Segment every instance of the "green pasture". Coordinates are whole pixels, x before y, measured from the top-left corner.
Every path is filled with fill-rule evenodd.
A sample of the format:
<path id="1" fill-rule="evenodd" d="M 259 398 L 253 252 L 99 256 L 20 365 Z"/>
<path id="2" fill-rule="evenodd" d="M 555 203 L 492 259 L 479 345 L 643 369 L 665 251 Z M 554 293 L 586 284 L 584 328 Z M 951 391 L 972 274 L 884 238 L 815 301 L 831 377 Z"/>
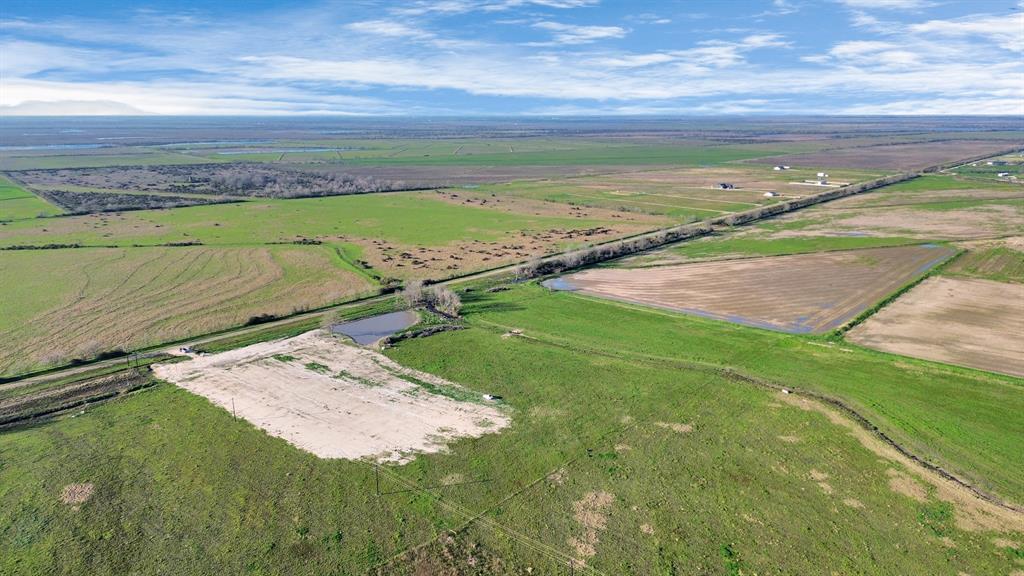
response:
<path id="1" fill-rule="evenodd" d="M 607 224 L 604 220 L 523 215 L 445 202 L 431 197 L 433 193 L 409 192 L 282 200 L 267 199 L 247 202 L 163 210 L 134 211 L 111 215 L 90 215 L 40 223 L 14 222 L 0 229 L 0 245 L 63 243 L 128 246 L 194 241 L 212 245 L 235 245 L 293 241 L 301 237 L 344 237 L 381 239 L 400 243 L 437 246 L 460 240 L 494 241 L 516 231 L 595 227 Z"/>
<path id="2" fill-rule="evenodd" d="M 126 166 L 193 164 L 208 163 L 216 160 L 203 157 L 179 153 L 168 150 L 153 150 L 141 149 L 146 151 L 114 154 L 76 154 L 28 155 L 0 154 L 0 170 L 18 170 Z"/>
<path id="3" fill-rule="evenodd" d="M 876 194 L 882 194 L 890 192 L 920 192 L 958 190 L 979 190 L 1024 191 L 1024 187 L 1015 185 L 997 182 L 981 182 L 949 175 L 925 175 L 920 177 L 880 188 L 871 193 Z"/>
<path id="4" fill-rule="evenodd" d="M 943 270 L 943 275 L 986 279 L 994 281 L 1024 283 L 1024 252 L 1004 246 L 990 246 L 992 247 L 970 248 L 951 265 Z"/>
<path id="5" fill-rule="evenodd" d="M 16 184 L 4 176 L 0 176 L 0 221 L 8 221 L 60 214 L 62 210 Z"/>
<path id="6" fill-rule="evenodd" d="M 892 467 L 822 415 L 781 404 L 771 393 L 719 369 L 720 362 L 757 376 L 843 396 L 900 439 L 944 436 L 925 457 L 941 457 L 989 478 L 1007 496 L 1020 496 L 1020 455 L 1011 440 L 1021 434 L 1021 382 L 919 362 L 900 363 L 885 355 L 812 345 L 811 340 L 548 292 L 532 286 L 466 299 L 468 329 L 400 343 L 387 353 L 402 364 L 439 375 L 477 391 L 501 395 L 514 424 L 501 432 L 455 442 L 446 453 L 419 456 L 406 466 L 383 465 L 378 497 L 373 466 L 360 462 L 317 459 L 183 390 L 165 384 L 88 410 L 82 415 L 0 435 L 0 573 L 96 574 L 159 573 L 172 561 L 176 574 L 362 574 L 385 564 L 384 573 L 414 574 L 418 566 L 405 558 L 389 566 L 388 560 L 421 544 L 427 557 L 456 529 L 456 553 L 433 559 L 468 573 L 568 573 L 572 561 L 578 574 L 687 574 L 698 566 L 703 574 L 790 573 L 1008 573 L 1020 551 L 995 547 L 992 534 L 959 530 L 953 508 L 932 496 L 920 503 L 891 490 L 887 470 Z M 95 494 L 77 509 L 60 501 L 61 490 L 71 483 L 93 483 Z M 595 494 L 605 500 L 592 533 L 580 521 Z M 524 330 L 524 337 L 503 337 L 512 326 Z M 673 431 L 672 424 L 693 426 L 689 432 Z"/>
<path id="7" fill-rule="evenodd" d="M 828 251 L 895 246 L 922 243 L 919 239 L 895 237 L 829 236 L 783 238 L 766 238 L 755 235 L 733 236 L 715 237 L 681 243 L 665 250 L 666 253 L 684 256 L 688 258 L 707 258 L 733 255 L 740 256 L 770 256 Z M 656 253 L 650 257 L 657 257 Z"/>
<path id="8" fill-rule="evenodd" d="M 734 369 L 749 375 L 834 396 L 848 402 L 921 455 L 941 463 L 1014 501 L 1024 501 L 1024 480 L 1014 471 L 1024 465 L 1024 457 L 1017 440 L 1024 432 L 1024 383 L 1019 379 L 905 359 L 843 344 L 834 344 L 807 337 L 783 334 L 564 293 L 552 293 L 537 286 L 491 296 L 479 305 L 478 322 L 518 328 L 573 347 L 582 352 L 609 347 L 624 355 L 635 354 Z"/>

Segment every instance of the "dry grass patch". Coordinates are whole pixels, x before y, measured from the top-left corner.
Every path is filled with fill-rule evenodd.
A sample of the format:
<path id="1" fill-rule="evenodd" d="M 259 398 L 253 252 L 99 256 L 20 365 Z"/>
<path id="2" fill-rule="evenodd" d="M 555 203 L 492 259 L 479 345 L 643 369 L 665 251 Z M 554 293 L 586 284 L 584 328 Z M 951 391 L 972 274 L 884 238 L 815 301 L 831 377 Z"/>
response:
<path id="1" fill-rule="evenodd" d="M 73 483 L 65 486 L 62 490 L 60 498 L 62 503 L 72 505 L 77 509 L 78 506 L 88 501 L 92 496 L 95 490 L 94 484 L 90 483 Z"/>
<path id="2" fill-rule="evenodd" d="M 662 428 L 671 430 L 678 433 L 690 433 L 693 429 L 693 425 L 686 423 L 676 423 L 660 422 L 656 422 L 655 425 Z"/>
<path id="3" fill-rule="evenodd" d="M 569 542 L 580 559 L 580 564 L 584 563 L 586 558 L 590 558 L 596 555 L 596 546 L 599 541 L 599 533 L 606 528 L 608 510 L 614 500 L 614 494 L 602 491 L 586 493 L 582 499 L 574 503 L 573 507 L 575 519 L 583 529 L 583 537 L 570 537 Z"/>

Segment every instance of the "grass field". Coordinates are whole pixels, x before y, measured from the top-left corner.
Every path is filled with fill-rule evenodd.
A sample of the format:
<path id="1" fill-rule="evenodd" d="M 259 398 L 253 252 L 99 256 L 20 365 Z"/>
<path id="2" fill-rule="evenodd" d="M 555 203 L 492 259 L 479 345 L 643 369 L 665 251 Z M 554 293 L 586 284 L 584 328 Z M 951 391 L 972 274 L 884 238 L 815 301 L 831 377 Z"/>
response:
<path id="1" fill-rule="evenodd" d="M 684 256 L 690 259 L 699 259 L 732 256 L 770 256 L 840 250 L 848 250 L 905 245 L 920 243 L 920 240 L 892 237 L 825 236 L 767 239 L 755 235 L 734 237 L 728 235 L 724 237 L 704 239 L 677 245 L 665 251 L 668 254 Z M 647 260 L 658 260 L 660 252 L 644 256 Z"/>
<path id="2" fill-rule="evenodd" d="M 0 330 L 8 341 L 0 353 L 0 374 L 7 375 L 119 348 L 126 350 L 238 325 L 259 314 L 289 314 L 297 308 L 321 306 L 375 290 L 377 286 L 326 246 L 203 247 L 107 248 L 0 252 L 0 269 L 4 294 Z"/>
<path id="3" fill-rule="evenodd" d="M 400 243 L 433 246 L 460 240 L 495 240 L 513 232 L 551 228 L 592 227 L 610 223 L 606 221 L 516 214 L 485 208 L 455 205 L 435 199 L 429 191 L 284 200 L 268 200 L 171 210 L 140 211 L 109 215 L 94 215 L 62 219 L 58 221 L 13 223 L 0 230 L 0 243 L 5 245 L 24 244 L 69 243 L 128 246 L 135 244 L 156 245 L 170 242 L 197 241 L 206 244 L 226 245 L 292 241 L 302 237 L 385 239 Z"/>
<path id="4" fill-rule="evenodd" d="M 872 192 L 861 197 L 857 196 L 824 204 L 775 218 L 758 226 L 761 230 L 767 230 L 776 238 L 811 236 L 859 236 L 916 238 L 924 240 L 965 240 L 1017 235 L 1023 233 L 1024 198 L 925 199 L 920 198 L 891 205 L 867 205 L 875 200 Z"/>
<path id="5" fill-rule="evenodd" d="M 888 186 L 876 191 L 879 195 L 890 192 L 918 192 L 964 190 L 975 190 L 979 189 L 992 190 L 1019 191 L 1024 192 L 1024 186 L 992 182 L 980 182 L 948 175 L 938 175 L 930 174 Z"/>
<path id="6" fill-rule="evenodd" d="M 111 154 L 64 154 L 42 155 L 20 155 L 12 154 L 0 155 L 0 170 L 58 169 L 65 168 L 146 165 L 194 164 L 215 161 L 207 158 L 168 151 L 142 149 L 142 151 L 133 150 L 129 153 Z"/>
<path id="7" fill-rule="evenodd" d="M 612 140 L 573 138 L 543 139 L 527 138 L 499 141 L 476 139 L 357 141 L 334 143 L 328 140 L 320 144 L 356 149 L 339 151 L 340 158 L 331 159 L 353 164 L 396 165 L 655 165 L 708 165 L 775 154 L 795 149 L 787 143 L 776 145 L 726 145 L 696 141 L 683 142 L 663 140 Z M 281 153 L 260 152 L 255 149 L 236 158 L 263 161 L 280 160 Z M 235 155 L 212 153 L 203 154 L 208 159 L 232 159 Z M 318 155 L 314 160 L 327 157 Z M 285 152 L 285 159 L 292 155 Z"/>
<path id="8" fill-rule="evenodd" d="M 0 353 L 0 373 L 5 375 L 113 348 L 134 348 L 244 323 L 251 315 L 289 313 L 295 308 L 326 305 L 375 289 L 383 277 L 444 277 L 526 258 L 568 246 L 642 230 L 655 225 L 621 219 L 571 217 L 543 215 L 442 202 L 428 191 L 291 200 L 267 200 L 184 209 L 155 210 L 12 222 L 0 228 L 0 243 L 10 245 L 76 244 L 112 248 L 0 251 L 0 290 L 4 291 L 0 330 L 13 342 Z M 320 246 L 291 246 L 299 237 L 323 240 Z M 573 230 L 600 229 L 600 235 L 576 237 Z M 202 247 L 164 247 L 170 243 L 200 243 Z"/>
<path id="9" fill-rule="evenodd" d="M 476 187 L 469 193 L 528 198 L 550 202 L 667 216 L 680 220 L 708 218 L 773 203 L 819 191 L 798 183 L 814 176 L 814 172 L 805 170 L 773 171 L 769 166 L 731 164 L 712 167 L 640 170 L 622 173 L 494 184 Z M 856 182 L 880 176 L 878 172 L 845 170 L 836 175 L 837 181 Z M 730 183 L 734 189 L 720 189 L 719 183 Z M 775 197 L 764 197 L 765 192 L 777 193 Z"/>
<path id="10" fill-rule="evenodd" d="M 685 142 L 665 139 L 537 138 L 512 138 L 499 141 L 479 138 L 437 140 L 389 138 L 366 140 L 283 141 L 249 146 L 229 145 L 181 145 L 122 148 L 110 151 L 92 150 L 87 153 L 42 153 L 9 152 L 0 154 L 0 170 L 18 170 L 113 166 L 185 164 L 237 161 L 266 162 L 336 162 L 359 165 L 612 165 L 707 165 L 816 148 L 814 144 L 786 143 L 728 145 L 691 139 Z M 322 147 L 337 150 L 317 150 Z"/>
<path id="11" fill-rule="evenodd" d="M 361 574 L 412 547 L 428 543 L 383 573 L 429 573 L 446 559 L 467 573 L 567 573 L 570 561 L 578 573 L 711 574 L 768 573 L 1010 573 L 1020 551 L 999 547 L 998 533 L 963 521 L 971 512 L 943 501 L 909 470 L 872 452 L 822 414 L 792 407 L 773 394 L 717 369 L 722 366 L 843 397 L 874 419 L 885 431 L 955 470 L 990 480 L 987 486 L 1019 501 L 1021 455 L 1013 440 L 1022 433 L 1020 381 L 916 362 L 810 340 L 550 292 L 530 286 L 475 298 L 467 307 L 468 330 L 404 342 L 387 352 L 395 360 L 480 391 L 501 394 L 512 411 L 512 426 L 498 434 L 455 442 L 447 454 L 421 455 L 405 467 L 384 466 L 377 498 L 372 468 L 360 462 L 317 459 L 259 431 L 203 399 L 166 385 L 89 410 L 82 416 L 0 435 L 0 524 L 10 528 L 0 543 L 0 570 L 8 572 L 118 574 L 126 571 L 159 572 L 172 560 L 181 574 L 228 573 Z M 92 484 L 90 500 L 74 505 L 60 501 L 69 484 Z M 513 327 L 525 330 L 522 337 L 503 337 Z M 462 528 L 450 542 L 442 532 Z"/>
<path id="12" fill-rule="evenodd" d="M 0 221 L 8 221 L 60 214 L 62 210 L 19 186 L 6 177 L 0 176 Z"/>
<path id="13" fill-rule="evenodd" d="M 362 373 L 343 355 L 265 342 L 304 334 L 327 323 L 405 308 L 399 295 L 220 334 L 195 343 L 220 380 L 175 364 L 180 387 L 143 375 L 145 389 L 0 433 L 0 574 L 172 574 L 618 575 L 886 574 L 1017 575 L 1024 569 L 1024 379 L 995 372 L 1019 355 L 1016 302 L 1024 280 L 1019 238 L 1024 187 L 987 181 L 985 170 L 969 175 L 932 175 L 834 202 L 577 272 L 647 282 L 656 292 L 682 294 L 676 307 L 692 310 L 701 294 L 728 308 L 721 314 L 831 329 L 864 309 L 877 310 L 856 328 L 910 306 L 922 287 L 941 285 L 930 301 L 895 324 L 917 327 L 938 353 L 881 352 L 855 342 L 854 333 L 790 334 L 579 293 L 553 292 L 533 282 L 497 286 L 509 276 L 485 275 L 450 287 L 464 291 L 460 330 L 399 341 L 381 352 L 408 369 L 436 375 L 391 379 L 403 370 L 365 349 Z M 441 190 L 295 199 L 40 219 L 28 210 L 0 226 L 0 246 L 78 244 L 90 247 L 0 251 L 0 377 L 111 351 L 153 345 L 370 294 L 401 279 L 451 277 L 572 247 L 824 191 L 799 184 L 824 168 L 834 181 L 861 181 L 898 168 L 1010 145 L 1014 133 L 949 132 L 922 146 L 916 133 L 816 138 L 834 128 L 809 122 L 788 140 L 769 122 L 748 134 L 727 129 L 714 142 L 667 131 L 640 137 L 457 137 L 444 126 L 429 126 L 435 138 L 333 138 L 316 130 L 290 141 L 228 136 L 220 143 L 94 149 L 78 152 L 0 151 L 0 169 L 253 161 L 409 181 L 413 176 L 448 186 Z M 405 408 L 454 392 L 477 407 L 498 408 L 509 426 L 461 440 L 445 420 Z M 0 402 L 63 391 L 76 377 L 58 371 L 51 381 L 0 384 Z M 318 458 L 281 438 L 297 439 L 295 427 L 310 428 L 358 459 Z M 349 453 L 351 439 L 402 435 L 419 427 L 417 454 L 404 437 L 386 446 L 393 460 L 375 469 L 380 446 Z M 883 307 L 878 304 L 955 247 L 967 252 Z M 9 202 L 43 202 L 0 180 L 0 221 Z M 383 405 L 393 416 L 353 423 L 359 403 Z M 907 452 L 964 480 L 975 492 L 907 458 Z M 805 158 L 806 167 L 774 172 L 766 162 L 790 163 Z M 85 193 L 111 183 L 72 176 Z M 452 320 L 430 314 L 411 331 Z M 271 387 L 244 390 L 246 373 Z M 163 170 L 168 189 L 187 174 Z M 672 274 L 707 266 L 701 279 Z M 112 368 L 101 363 L 86 368 L 97 377 Z M 289 411 L 288 398 L 301 400 L 302 412 Z M 304 396 L 308 380 L 322 387 Z"/>
<path id="14" fill-rule="evenodd" d="M 1024 283 L 1024 252 L 1010 247 L 998 245 L 989 245 L 969 248 L 966 253 L 959 258 L 949 267 L 942 272 L 946 275 L 979 278 L 1005 282 Z"/>

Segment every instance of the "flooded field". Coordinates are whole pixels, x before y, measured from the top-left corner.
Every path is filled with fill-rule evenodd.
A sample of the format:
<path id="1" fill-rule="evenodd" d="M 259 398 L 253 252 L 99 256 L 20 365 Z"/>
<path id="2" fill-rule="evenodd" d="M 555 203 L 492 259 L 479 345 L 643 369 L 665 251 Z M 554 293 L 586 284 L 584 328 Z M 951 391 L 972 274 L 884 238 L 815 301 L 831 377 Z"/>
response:
<path id="1" fill-rule="evenodd" d="M 331 332 L 335 334 L 342 334 L 350 338 L 357 343 L 363 345 L 371 344 L 381 339 L 413 325 L 418 321 L 418 316 L 414 311 L 406 310 L 369 317 L 354 321 L 331 325 Z"/>
<path id="2" fill-rule="evenodd" d="M 828 252 L 801 255 L 743 259 L 636 269 L 592 269 L 547 282 L 545 286 L 557 290 L 571 290 L 596 296 L 654 306 L 735 323 L 793 333 L 821 333 L 838 328 L 890 293 L 955 254 L 951 248 L 934 245 L 911 246 Z"/>

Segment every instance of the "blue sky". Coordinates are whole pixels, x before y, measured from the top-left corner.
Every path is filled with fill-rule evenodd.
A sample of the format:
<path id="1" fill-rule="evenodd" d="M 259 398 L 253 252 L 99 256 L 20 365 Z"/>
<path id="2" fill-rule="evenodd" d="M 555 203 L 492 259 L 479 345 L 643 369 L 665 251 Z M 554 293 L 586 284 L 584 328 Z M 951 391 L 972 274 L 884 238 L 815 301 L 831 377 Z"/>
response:
<path id="1" fill-rule="evenodd" d="M 240 114 L 456 115 L 943 114 L 1024 114 L 1024 0 L 660 0 L 449 0 L 289 2 L 263 0 L 202 2 L 147 2 L 6 0 L 0 18 L 0 114 Z"/>

